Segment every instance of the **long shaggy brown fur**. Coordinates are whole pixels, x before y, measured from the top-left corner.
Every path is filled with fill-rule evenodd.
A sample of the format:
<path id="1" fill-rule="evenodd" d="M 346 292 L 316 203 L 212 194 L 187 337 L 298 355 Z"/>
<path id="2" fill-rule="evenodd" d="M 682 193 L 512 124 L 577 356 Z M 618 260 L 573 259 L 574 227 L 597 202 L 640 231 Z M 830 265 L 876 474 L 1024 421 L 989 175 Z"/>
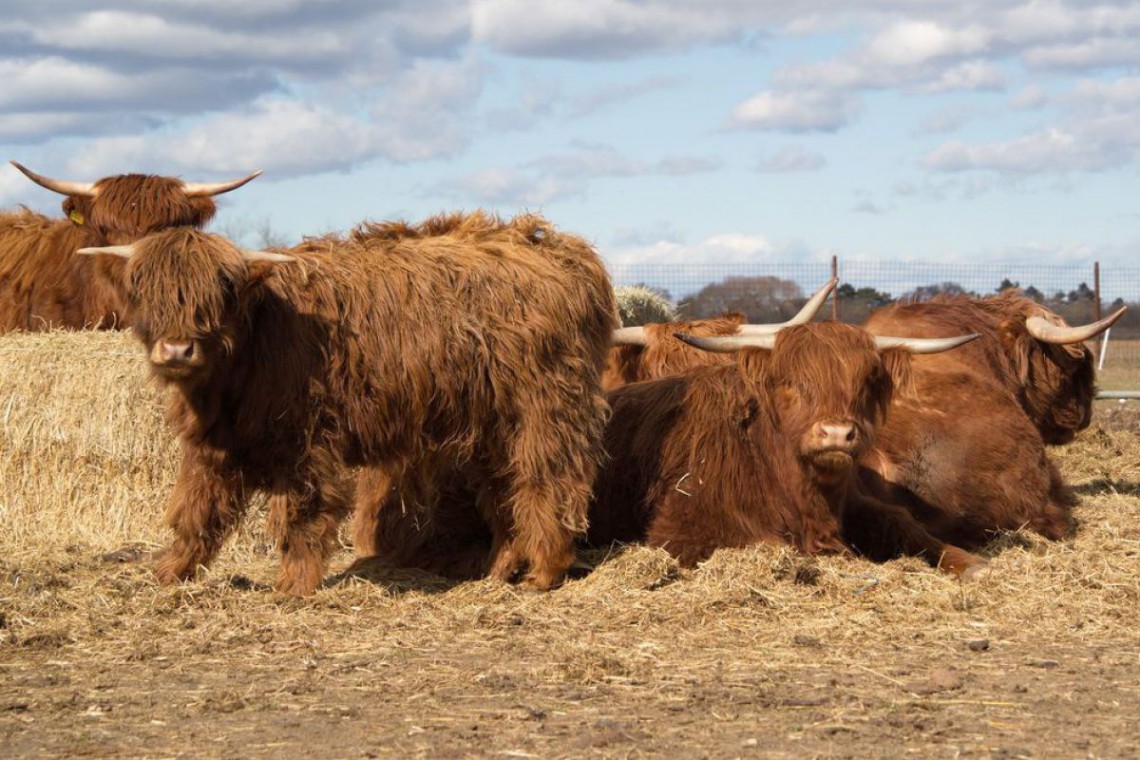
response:
<path id="1" fill-rule="evenodd" d="M 945 337 L 972 332 L 981 333 L 981 338 L 955 351 L 923 357 L 920 364 L 934 369 L 976 373 L 996 383 L 1015 398 L 1035 425 L 1048 445 L 1066 444 L 1090 423 L 1096 390 L 1093 355 L 1084 344 L 1054 345 L 1038 341 L 1025 329 L 1028 317 L 1038 316 L 1058 325 L 1066 324 L 1061 317 L 1038 303 L 1011 289 L 990 297 L 938 296 L 927 301 L 902 302 L 879 309 L 870 316 L 864 326 L 873 333 L 915 337 Z"/>
<path id="2" fill-rule="evenodd" d="M 610 348 L 603 377 L 603 389 L 610 391 L 629 383 L 671 376 L 694 367 L 722 365 L 733 362 L 735 358 L 730 355 L 697 350 L 673 336 L 678 332 L 700 337 L 714 337 L 735 335 L 746 319 L 745 314 L 734 312 L 713 318 L 645 324 L 648 345 L 618 345 Z"/>
<path id="3" fill-rule="evenodd" d="M 57 328 L 115 328 L 123 325 L 125 304 L 115 283 L 121 280 L 124 261 L 114 257 L 89 258 L 75 255 L 77 248 L 130 243 L 153 232 L 177 226 L 202 227 L 212 218 L 217 208 L 210 197 L 187 197 L 181 181 L 175 178 L 131 174 L 105 178 L 96 182 L 97 197 L 69 196 L 63 201 L 64 219 L 54 219 L 23 209 L 0 214 L 0 332 Z"/>
<path id="4" fill-rule="evenodd" d="M 870 445 L 896 385 L 906 386 L 910 354 L 896 348 L 879 354 L 867 334 L 859 328 L 835 323 L 822 323 L 783 329 L 773 350 L 746 349 L 733 364 L 692 369 L 674 377 L 629 385 L 608 394 L 613 410 L 605 441 L 610 459 L 599 476 L 590 513 L 590 543 L 644 541 L 664 548 L 690 567 L 709 556 L 716 548 L 763 542 L 785 543 L 807 553 L 847 551 L 850 547 L 879 559 L 899 553 L 922 554 L 933 564 L 961 573 L 983 561 L 932 537 L 901 507 L 882 502 L 864 491 L 856 478 L 853 459 Z M 849 449 L 839 450 L 818 448 L 820 425 L 843 424 L 852 430 Z"/>
<path id="5" fill-rule="evenodd" d="M 431 516 L 443 485 L 455 479 L 479 495 L 499 553 L 529 571 L 528 582 L 545 589 L 558 582 L 573 560 L 573 538 L 584 530 L 589 492 L 599 464 L 606 406 L 600 390 L 600 373 L 617 316 L 608 277 L 596 253 L 578 237 L 557 232 L 539 216 L 525 215 L 506 222 L 482 213 L 435 217 L 419 226 L 365 224 L 346 238 L 315 238 L 285 252 L 298 260 L 287 263 L 245 262 L 238 250 L 222 238 L 184 228 L 142 239 L 124 274 L 133 326 L 149 351 L 158 377 L 173 387 L 168 418 L 183 440 L 183 468 L 167 514 L 176 538 L 157 568 L 166 582 L 191 576 L 198 565 L 210 562 L 244 510 L 246 492 L 255 488 L 271 493 L 271 524 L 283 550 L 280 590 L 308 594 L 318 585 L 339 521 L 349 508 L 344 466 L 364 466 L 374 526 L 385 510 L 407 508 L 390 494 L 406 495 Z M 176 347 L 180 360 L 163 364 L 162 356 Z"/>

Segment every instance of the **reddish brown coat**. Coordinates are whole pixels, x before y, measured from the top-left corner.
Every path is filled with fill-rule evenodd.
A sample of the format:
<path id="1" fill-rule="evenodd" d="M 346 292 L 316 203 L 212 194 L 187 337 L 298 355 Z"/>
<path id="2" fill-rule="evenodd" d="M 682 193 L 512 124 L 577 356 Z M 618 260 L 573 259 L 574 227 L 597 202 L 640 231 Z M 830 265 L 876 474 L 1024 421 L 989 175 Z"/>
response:
<path id="1" fill-rule="evenodd" d="M 176 538 L 157 568 L 165 582 L 188 577 L 213 558 L 245 509 L 247 490 L 270 492 L 270 526 L 283 551 L 279 589 L 306 594 L 318 585 L 340 520 L 349 507 L 343 466 L 367 466 L 386 477 L 398 474 L 403 492 L 422 496 L 430 513 L 443 470 L 484 493 L 500 549 L 528 567 L 532 584 L 544 588 L 557 583 L 572 561 L 574 536 L 584 530 L 589 492 L 599 463 L 606 408 L 600 389 L 600 373 L 617 317 L 611 287 L 600 259 L 583 240 L 557 231 L 537 215 L 506 222 L 478 213 L 437 217 L 414 229 L 399 225 L 364 225 L 348 238 L 315 239 L 286 252 L 297 260 L 286 263 L 250 263 L 225 239 L 185 229 L 162 233 L 140 240 L 124 274 L 133 326 L 148 349 L 156 374 L 173 388 L 169 419 L 182 439 L 183 465 L 167 514 Z"/>
<path id="2" fill-rule="evenodd" d="M 959 573 L 982 564 L 980 559 L 931 537 L 905 510 L 872 497 L 859 485 L 853 459 L 871 443 L 897 383 L 905 386 L 910 356 L 905 350 L 892 349 L 879 353 L 864 330 L 833 322 L 785 328 L 778 336 L 774 350 L 745 349 L 734 364 L 692 369 L 678 376 L 629 385 L 608 394 L 613 410 L 605 438 L 609 459 L 598 479 L 590 514 L 590 543 L 642 541 L 664 548 L 690 566 L 708 557 L 718 547 L 741 546 L 760 541 L 789 544 L 806 553 L 845 551 L 849 546 L 878 559 L 901 553 L 923 554 L 930 562 Z M 840 449 L 820 445 L 821 431 L 834 424 L 853 431 Z"/>

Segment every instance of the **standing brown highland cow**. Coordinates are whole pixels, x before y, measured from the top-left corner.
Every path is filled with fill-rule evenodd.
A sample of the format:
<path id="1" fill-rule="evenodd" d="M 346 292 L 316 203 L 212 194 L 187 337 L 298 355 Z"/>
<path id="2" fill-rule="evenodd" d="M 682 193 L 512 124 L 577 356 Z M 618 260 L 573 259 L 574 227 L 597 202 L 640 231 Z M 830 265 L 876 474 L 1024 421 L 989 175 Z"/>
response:
<path id="1" fill-rule="evenodd" d="M 598 478 L 590 511 L 589 543 L 643 541 L 664 548 L 689 567 L 709 557 L 715 549 L 764 542 L 789 544 L 806 553 L 841 552 L 851 547 L 877 560 L 905 553 L 921 555 L 930 563 L 953 573 L 972 575 L 985 565 L 984 560 L 931 536 L 905 508 L 876 499 L 858 482 L 856 459 L 869 448 L 894 396 L 907 396 L 911 351 L 945 351 L 971 339 L 971 335 L 936 341 L 875 338 L 859 327 L 830 322 L 789 327 L 768 337 L 679 338 L 702 349 L 739 353 L 733 364 L 697 368 L 676 376 L 629 385 L 608 394 L 613 410 L 604 441 L 610 458 Z"/>
<path id="2" fill-rule="evenodd" d="M 84 250 L 128 257 L 122 281 L 132 326 L 146 347 L 154 374 L 172 389 L 168 419 L 182 439 L 183 462 L 166 517 L 176 536 L 156 567 L 164 583 L 186 578 L 211 561 L 246 509 L 250 489 L 270 492 L 270 528 L 282 547 L 279 590 L 306 595 L 318 586 L 341 519 L 349 507 L 344 465 L 432 480 L 440 467 L 478 490 L 497 538 L 496 550 L 527 570 L 526 583 L 543 590 L 558 583 L 573 560 L 574 537 L 584 531 L 589 494 L 599 462 L 606 411 L 599 377 L 616 319 L 612 288 L 598 256 L 582 239 L 555 231 L 542 217 L 526 214 L 506 223 L 479 212 L 433 218 L 422 225 L 364 225 L 349 237 L 310 240 L 284 254 L 244 253 L 220 237 L 184 228 L 158 233 L 127 247 Z"/>
<path id="3" fill-rule="evenodd" d="M 34 173 L 13 160 L 11 164 L 38 185 L 66 196 L 62 206 L 67 219 L 52 219 L 25 209 L 0 214 L 0 333 L 16 330 L 34 331 L 55 328 L 112 328 L 123 325 L 124 307 L 116 283 L 122 279 L 123 262 L 113 257 L 86 259 L 75 255 L 77 248 L 130 243 L 156 231 L 178 226 L 203 227 L 217 212 L 212 196 L 238 188 L 259 175 L 260 170 L 238 180 L 218 183 L 185 183 L 176 178 L 134 174 L 107 177 L 91 183 L 53 179 Z"/>

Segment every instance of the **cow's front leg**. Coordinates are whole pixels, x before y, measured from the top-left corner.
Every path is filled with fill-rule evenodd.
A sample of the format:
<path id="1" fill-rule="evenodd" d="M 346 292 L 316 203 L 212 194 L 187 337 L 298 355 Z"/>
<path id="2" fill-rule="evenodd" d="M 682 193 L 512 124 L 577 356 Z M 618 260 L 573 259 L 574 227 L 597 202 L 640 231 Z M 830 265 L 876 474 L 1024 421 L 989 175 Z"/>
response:
<path id="1" fill-rule="evenodd" d="M 898 554 L 903 554 L 922 557 L 932 566 L 965 579 L 970 579 L 984 575 L 988 566 L 986 560 L 959 547 L 945 542 L 930 533 L 905 507 L 885 502 L 866 494 L 856 494 L 850 499 L 844 517 L 844 532 L 849 541 L 861 551 L 874 559 L 882 560 Z"/>
<path id="2" fill-rule="evenodd" d="M 329 457 L 324 461 L 311 463 L 303 471 L 306 476 L 303 480 L 289 482 L 276 489 L 269 501 L 269 531 L 277 540 L 282 553 L 281 565 L 276 587 L 279 592 L 306 596 L 316 590 L 323 578 L 327 560 L 335 545 L 338 526 L 350 508 L 350 497 L 344 473 Z"/>
<path id="3" fill-rule="evenodd" d="M 219 451 L 184 445 L 179 474 L 166 510 L 166 522 L 174 531 L 175 539 L 158 557 L 154 570 L 160 582 L 169 584 L 194 577 L 198 567 L 210 564 L 243 515 L 248 505 L 240 474 L 225 465 L 225 454 Z"/>

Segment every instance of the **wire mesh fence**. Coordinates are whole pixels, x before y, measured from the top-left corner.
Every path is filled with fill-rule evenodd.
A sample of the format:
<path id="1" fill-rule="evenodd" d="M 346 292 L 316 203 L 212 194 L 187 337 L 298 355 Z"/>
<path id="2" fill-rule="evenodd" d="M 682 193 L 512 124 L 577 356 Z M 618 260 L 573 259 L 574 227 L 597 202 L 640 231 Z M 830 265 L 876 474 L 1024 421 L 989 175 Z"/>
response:
<path id="1" fill-rule="evenodd" d="M 823 313 L 854 324 L 864 321 L 871 311 L 901 297 L 927 298 L 941 293 L 985 296 L 1013 286 L 1061 315 L 1070 324 L 1088 323 L 1125 305 L 1130 308 L 1109 333 L 1104 352 L 1105 366 L 1120 365 L 1140 367 L 1140 267 L 1019 263 L 959 263 L 838 260 L 831 262 L 810 262 L 719 264 L 690 263 L 678 264 L 626 265 L 614 269 L 615 285 L 645 285 L 658 291 L 675 304 L 682 318 L 699 318 L 737 310 L 756 322 L 780 321 L 794 314 L 810 294 L 829 278 L 835 268 L 841 283 L 833 302 Z"/>

